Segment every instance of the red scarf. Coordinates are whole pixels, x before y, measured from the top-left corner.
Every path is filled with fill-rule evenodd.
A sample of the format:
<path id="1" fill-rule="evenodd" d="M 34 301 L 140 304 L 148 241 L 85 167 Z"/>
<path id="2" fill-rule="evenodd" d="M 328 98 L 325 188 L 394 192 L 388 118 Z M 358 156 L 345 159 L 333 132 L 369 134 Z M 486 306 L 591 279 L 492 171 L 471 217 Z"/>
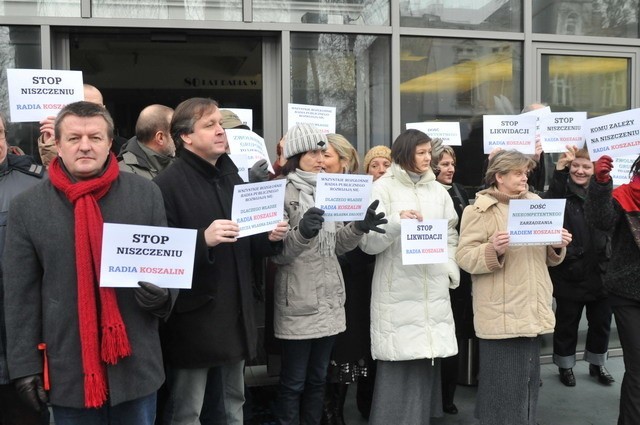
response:
<path id="1" fill-rule="evenodd" d="M 625 212 L 640 212 L 640 179 L 634 178 L 631 183 L 622 185 L 617 188 L 613 191 L 613 196 L 623 208 Z"/>
<path id="2" fill-rule="evenodd" d="M 116 364 L 119 359 L 131 355 L 131 350 L 124 323 L 118 307 L 115 290 L 111 288 L 96 288 L 99 281 L 103 225 L 103 218 L 97 201 L 105 196 L 120 173 L 115 156 L 111 153 L 104 174 L 89 180 L 73 182 L 62 167 L 59 157 L 50 162 L 49 177 L 54 187 L 61 191 L 74 206 L 75 232 L 75 244 L 78 302 L 78 314 L 84 383 L 85 407 L 94 408 L 102 406 L 107 399 L 108 388 L 107 384 L 105 364 Z M 100 315 L 99 320 L 95 294 L 99 295 Z"/>

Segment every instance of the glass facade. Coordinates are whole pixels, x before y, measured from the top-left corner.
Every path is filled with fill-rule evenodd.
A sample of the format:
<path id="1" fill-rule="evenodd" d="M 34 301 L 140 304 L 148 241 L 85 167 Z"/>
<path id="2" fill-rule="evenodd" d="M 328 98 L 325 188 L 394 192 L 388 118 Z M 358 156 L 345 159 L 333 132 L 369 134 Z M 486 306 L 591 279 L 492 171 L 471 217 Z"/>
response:
<path id="1" fill-rule="evenodd" d="M 593 0 L 571 1 L 543 0 L 533 0 L 533 32 L 553 34 L 611 37 L 623 37 L 638 38 L 638 16 L 639 0 Z"/>
<path id="2" fill-rule="evenodd" d="M 242 0 L 208 1 L 204 0 L 177 2 L 169 0 L 94 0 L 92 4 L 92 17 L 117 18 L 172 19 L 226 21 L 242 21 Z"/>
<path id="3" fill-rule="evenodd" d="M 467 29 L 474 30 L 509 31 L 522 31 L 522 0 L 400 0 L 401 25 L 408 27 L 433 28 Z"/>
<path id="4" fill-rule="evenodd" d="M 372 25 L 389 25 L 389 0 L 351 0 L 331 2 L 312 0 L 294 1 L 270 0 L 253 0 L 253 19 L 257 22 L 279 22 L 302 23 L 329 24 Z"/>
<path id="5" fill-rule="evenodd" d="M 482 179 L 482 154 L 482 114 L 510 114 L 522 109 L 522 49 L 520 43 L 504 41 L 433 38 L 402 37 L 401 42 L 401 120 L 403 128 L 408 123 L 426 121 L 460 121 L 464 148 L 457 152 L 457 166 L 456 178 L 458 182 L 467 186 L 478 186 Z"/>
<path id="6" fill-rule="evenodd" d="M 630 60 L 625 58 L 586 56 L 548 55 L 544 54 L 542 58 L 541 65 L 542 99 L 546 100 L 553 111 L 588 111 L 591 117 L 627 110 L 631 108 L 630 89 Z"/>
<path id="7" fill-rule="evenodd" d="M 7 76 L 6 69 L 20 68 L 31 69 L 37 69 L 41 68 L 40 28 L 31 26 L 0 26 L 0 111 L 10 121 L 9 108 L 9 95 L 7 87 Z M 39 134 L 39 123 L 12 123 L 7 130 L 7 139 L 10 145 L 18 146 L 28 154 L 37 154 L 35 142 Z"/>
<path id="8" fill-rule="evenodd" d="M 390 41 L 388 37 L 381 37 L 362 35 L 330 34 L 308 34 L 296 33 L 291 36 L 291 76 L 292 82 L 291 103 L 331 106 L 336 106 L 336 132 L 341 134 L 358 147 L 358 141 L 369 141 L 370 145 L 389 144 L 391 139 L 390 124 Z"/>
<path id="9" fill-rule="evenodd" d="M 31 16 L 54 17 L 80 17 L 81 13 L 81 0 L 0 0 L 0 16 Z"/>

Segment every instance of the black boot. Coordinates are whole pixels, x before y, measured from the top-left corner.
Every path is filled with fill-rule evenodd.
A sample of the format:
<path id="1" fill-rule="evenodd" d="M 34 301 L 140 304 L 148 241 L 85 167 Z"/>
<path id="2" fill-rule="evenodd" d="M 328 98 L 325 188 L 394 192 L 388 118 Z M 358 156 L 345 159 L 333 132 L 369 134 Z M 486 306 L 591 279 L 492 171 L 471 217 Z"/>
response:
<path id="1" fill-rule="evenodd" d="M 589 366 L 589 374 L 592 376 L 596 376 L 599 382 L 604 385 L 611 385 L 615 380 L 606 369 L 604 366 L 600 366 L 591 364 Z"/>
<path id="2" fill-rule="evenodd" d="M 571 387 L 575 387 L 576 383 L 575 377 L 573 373 L 572 368 L 559 368 L 560 381 L 566 386 Z"/>

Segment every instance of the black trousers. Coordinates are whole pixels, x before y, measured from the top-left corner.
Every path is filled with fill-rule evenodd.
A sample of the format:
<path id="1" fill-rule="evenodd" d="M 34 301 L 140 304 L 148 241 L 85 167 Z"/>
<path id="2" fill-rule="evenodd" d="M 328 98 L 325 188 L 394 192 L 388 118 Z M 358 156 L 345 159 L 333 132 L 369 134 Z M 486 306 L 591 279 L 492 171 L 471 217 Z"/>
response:
<path id="1" fill-rule="evenodd" d="M 635 425 L 640 424 L 640 332 L 638 332 L 638 326 L 640 323 L 640 303 L 624 305 L 613 305 L 613 312 L 615 316 L 619 336 L 623 352 L 623 356 L 625 367 L 624 375 L 621 387 L 620 410 L 618 425 Z"/>
<path id="2" fill-rule="evenodd" d="M 561 357 L 575 356 L 578 337 L 578 330 L 583 310 L 586 306 L 586 315 L 588 322 L 588 328 L 585 349 L 588 353 L 604 355 L 608 350 L 609 337 L 612 314 L 611 307 L 607 298 L 587 302 L 561 298 L 556 298 L 556 324 L 553 338 L 554 354 Z"/>

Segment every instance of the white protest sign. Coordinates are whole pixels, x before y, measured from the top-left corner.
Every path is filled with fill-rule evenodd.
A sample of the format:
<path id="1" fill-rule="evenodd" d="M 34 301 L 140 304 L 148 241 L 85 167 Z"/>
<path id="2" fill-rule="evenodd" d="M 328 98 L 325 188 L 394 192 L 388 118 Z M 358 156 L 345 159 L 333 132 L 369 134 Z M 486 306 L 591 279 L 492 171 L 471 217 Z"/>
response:
<path id="1" fill-rule="evenodd" d="M 124 224 L 104 223 L 103 230 L 102 253 L 100 276 L 100 287 L 139 287 L 138 281 L 146 281 L 165 288 L 191 288 L 195 254 L 197 230 Z"/>
<path id="2" fill-rule="evenodd" d="M 11 122 L 37 122 L 48 116 L 55 116 L 65 105 L 84 99 L 82 71 L 43 70 L 33 69 L 6 69 L 10 108 Z"/>
<path id="3" fill-rule="evenodd" d="M 462 144 L 459 122 L 442 122 L 437 121 L 433 122 L 428 122 L 406 123 L 406 129 L 417 129 L 428 135 L 432 140 L 437 138 L 442 140 L 444 145 L 453 146 L 461 146 Z"/>
<path id="4" fill-rule="evenodd" d="M 283 221 L 284 211 L 284 202 L 286 181 L 285 178 L 271 181 L 238 185 L 234 187 L 231 216 L 231 219 L 239 225 L 240 229 L 240 237 L 244 237 L 273 230 L 279 222 Z"/>
<path id="5" fill-rule="evenodd" d="M 483 115 L 483 122 L 484 148 L 484 153 L 488 154 L 496 148 L 500 148 L 506 150 L 514 149 L 526 154 L 535 154 L 535 137 L 537 117 L 532 115 L 522 115 Z"/>
<path id="6" fill-rule="evenodd" d="M 335 133 L 336 129 L 336 107 L 317 106 L 313 105 L 293 104 L 291 102 L 288 106 L 288 126 L 290 128 L 298 124 L 310 124 L 316 127 L 321 133 Z"/>
<path id="7" fill-rule="evenodd" d="M 640 153 L 640 121 L 639 119 L 640 109 L 635 109 L 606 115 L 586 120 L 583 126 L 584 130 L 584 136 L 586 140 L 591 160 L 596 162 L 602 155 L 607 155 L 613 158 L 623 156 L 632 155 L 636 155 Z"/>
<path id="8" fill-rule="evenodd" d="M 520 199 L 518 200 L 511 200 L 509 204 L 508 221 L 509 245 L 538 245 L 555 244 L 562 241 L 562 233 L 564 214 L 566 199 Z"/>
<path id="9" fill-rule="evenodd" d="M 367 211 L 370 201 L 372 179 L 372 175 L 340 174 L 320 173 L 317 178 L 316 189 L 315 206 L 325 211 L 323 216 L 325 221 L 354 221 L 363 220 Z"/>
<path id="10" fill-rule="evenodd" d="M 447 241 L 448 221 L 444 219 L 425 220 L 421 222 L 415 219 L 401 219 L 401 239 L 402 261 L 402 265 L 429 264 L 448 263 L 448 245 Z"/>
<path id="11" fill-rule="evenodd" d="M 236 114 L 242 123 L 248 126 L 250 130 L 253 130 L 253 113 L 252 109 L 238 108 L 222 108 L 231 111 Z"/>
<path id="12" fill-rule="evenodd" d="M 262 159 L 266 159 L 269 171 L 273 174 L 275 174 L 271 162 L 270 163 L 268 152 L 263 138 L 257 134 L 249 130 L 243 129 L 227 129 L 226 132 L 230 153 L 234 155 L 240 154 L 248 156 L 248 162 L 247 164 L 249 168 Z"/>
<path id="13" fill-rule="evenodd" d="M 623 184 L 628 184 L 630 181 L 630 171 L 632 165 L 638 157 L 638 155 L 630 155 L 632 156 L 617 157 L 613 159 L 613 168 L 610 174 L 612 178 L 613 182 L 613 186 L 619 186 Z"/>
<path id="14" fill-rule="evenodd" d="M 238 174 L 245 182 L 249 182 L 249 175 L 248 156 L 243 154 L 229 154 L 229 156 L 234 163 L 238 169 Z"/>
<path id="15" fill-rule="evenodd" d="M 587 118 L 587 112 L 559 112 L 548 114 L 540 118 L 540 139 L 544 153 L 565 153 L 567 145 L 574 145 L 581 149 L 585 144 L 582 126 Z"/>

